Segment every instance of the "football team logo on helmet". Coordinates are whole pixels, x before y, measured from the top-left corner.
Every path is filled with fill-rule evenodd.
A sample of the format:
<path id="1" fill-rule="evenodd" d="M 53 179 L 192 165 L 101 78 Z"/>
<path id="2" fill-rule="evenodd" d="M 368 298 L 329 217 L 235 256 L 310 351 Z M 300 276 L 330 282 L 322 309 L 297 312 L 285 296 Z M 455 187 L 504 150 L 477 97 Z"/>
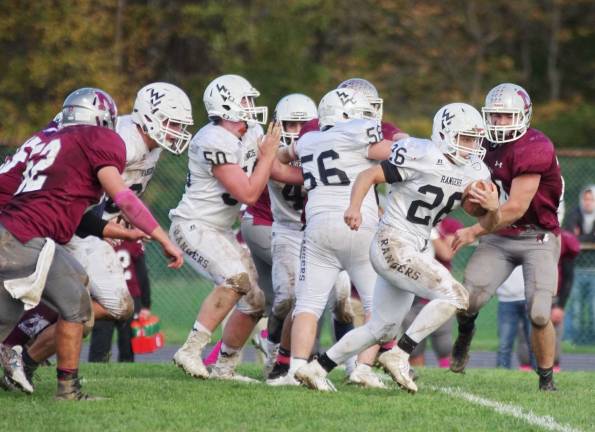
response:
<path id="1" fill-rule="evenodd" d="M 340 100 L 344 107 L 347 103 L 356 104 L 356 100 L 354 99 L 352 94 L 350 95 L 343 91 L 337 91 L 336 93 Z"/>

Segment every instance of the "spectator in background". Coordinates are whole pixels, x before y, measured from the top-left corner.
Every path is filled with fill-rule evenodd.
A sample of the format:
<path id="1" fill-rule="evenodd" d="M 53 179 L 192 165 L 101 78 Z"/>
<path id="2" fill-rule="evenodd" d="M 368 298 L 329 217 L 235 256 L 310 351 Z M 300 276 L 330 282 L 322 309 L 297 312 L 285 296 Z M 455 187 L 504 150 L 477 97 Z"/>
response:
<path id="1" fill-rule="evenodd" d="M 451 270 L 451 264 L 454 254 L 452 247 L 452 242 L 455 232 L 464 226 L 461 222 L 452 217 L 446 217 L 432 231 L 431 237 L 432 241 L 432 247 L 429 253 L 433 253 L 438 261 L 444 265 L 447 269 Z M 454 317 L 446 322 L 433 333 L 430 336 L 432 348 L 437 358 L 439 368 L 448 368 L 450 363 L 450 352 L 452 344 L 452 328 Z M 423 307 L 428 301 L 422 298 L 416 297 L 411 309 L 404 320 L 402 326 L 403 329 L 407 329 Z M 424 356 L 427 338 L 420 342 L 412 353 L 410 359 L 411 366 L 425 366 L 425 356 Z"/>
<path id="2" fill-rule="evenodd" d="M 514 342 L 518 331 L 520 345 L 522 335 L 525 345 L 530 339 L 530 323 L 527 311 L 527 304 L 524 292 L 524 280 L 521 266 L 517 266 L 505 282 L 497 289 L 496 294 L 498 298 L 498 329 L 499 345 L 497 355 L 497 367 L 510 369 Z M 534 356 L 531 350 L 526 348 L 528 358 L 527 362 L 535 366 L 535 361 Z"/>
<path id="3" fill-rule="evenodd" d="M 595 254 L 592 246 L 587 245 L 595 243 L 595 185 L 589 185 L 580 192 L 579 199 L 579 205 L 569 214 L 564 227 L 573 233 L 584 246 L 576 265 L 575 282 L 572 295 L 569 302 L 565 319 L 566 333 L 566 338 L 578 344 L 595 343 Z"/>
<path id="4" fill-rule="evenodd" d="M 134 316 L 126 320 L 117 321 L 105 319 L 96 321 L 92 333 L 89 355 L 89 362 L 109 362 L 111 355 L 112 341 L 114 329 L 118 330 L 118 362 L 134 362 L 134 355 L 131 344 L 132 336 L 131 322 L 140 317 L 147 318 L 150 314 L 150 286 L 145 259 L 143 242 L 137 241 L 124 241 L 114 247 L 123 267 L 128 288 L 134 302 Z"/>

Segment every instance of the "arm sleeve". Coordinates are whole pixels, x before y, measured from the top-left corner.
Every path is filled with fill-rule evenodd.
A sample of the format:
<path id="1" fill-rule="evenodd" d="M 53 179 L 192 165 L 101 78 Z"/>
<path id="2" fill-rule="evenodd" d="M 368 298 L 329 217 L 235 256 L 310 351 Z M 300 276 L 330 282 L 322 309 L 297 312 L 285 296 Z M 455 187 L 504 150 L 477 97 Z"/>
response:
<path id="1" fill-rule="evenodd" d="M 145 256 L 144 253 L 138 256 L 135 264 L 135 268 L 138 282 L 141 294 L 140 301 L 141 299 L 141 307 L 145 308 L 150 309 L 151 305 L 151 301 L 150 282 L 148 275 L 148 270 L 146 264 Z"/>
<path id="2" fill-rule="evenodd" d="M 84 238 L 90 235 L 96 237 L 103 238 L 103 231 L 108 222 L 92 211 L 87 211 L 83 216 L 77 228 L 76 233 L 77 236 Z"/>
<path id="3" fill-rule="evenodd" d="M 386 182 L 390 184 L 402 181 L 402 178 L 397 167 L 393 164 L 387 160 L 381 162 L 381 167 L 385 176 Z"/>

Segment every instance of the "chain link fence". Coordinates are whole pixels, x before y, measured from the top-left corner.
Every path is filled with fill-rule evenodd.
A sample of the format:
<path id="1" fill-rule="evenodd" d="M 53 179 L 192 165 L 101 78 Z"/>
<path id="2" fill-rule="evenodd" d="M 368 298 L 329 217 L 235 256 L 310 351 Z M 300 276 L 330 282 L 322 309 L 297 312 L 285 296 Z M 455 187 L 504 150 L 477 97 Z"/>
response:
<path id="1" fill-rule="evenodd" d="M 211 283 L 198 276 L 188 265 L 177 271 L 168 269 L 164 258 L 157 243 L 150 243 L 147 247 L 147 261 L 152 289 L 153 312 L 160 316 L 168 343 L 182 343 L 194 321 L 201 302 L 210 293 Z M 595 248 L 593 244 L 583 244 L 581 252 L 576 260 L 575 278 L 571 295 L 566 308 L 567 341 L 564 346 L 565 350 L 584 351 L 595 351 Z M 143 198 L 150 207 L 162 226 L 169 227 L 168 211 L 177 205 L 183 193 L 188 160 L 186 154 L 176 157 L 164 152 L 152 181 Z M 558 151 L 563 174 L 565 178 L 565 203 L 567 213 L 578 205 L 579 193 L 584 186 L 595 183 L 595 151 L 573 151 Z M 497 328 L 497 301 L 493 299 L 484 309 L 480 315 L 474 349 L 494 350 L 498 347 Z M 462 280 L 465 265 L 474 248 L 470 247 L 461 251 L 453 261 L 453 273 L 457 279 Z M 472 219 L 459 210 L 453 215 L 468 225 L 472 223 Z M 0 156 L 11 153 L 11 149 L 0 147 Z"/>

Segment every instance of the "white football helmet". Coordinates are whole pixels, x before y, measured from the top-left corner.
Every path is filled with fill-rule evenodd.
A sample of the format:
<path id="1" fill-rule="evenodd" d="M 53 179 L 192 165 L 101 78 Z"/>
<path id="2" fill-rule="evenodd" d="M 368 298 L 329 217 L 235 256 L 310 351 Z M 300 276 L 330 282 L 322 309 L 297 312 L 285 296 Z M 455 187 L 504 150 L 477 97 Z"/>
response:
<path id="1" fill-rule="evenodd" d="M 191 103 L 185 92 L 175 85 L 162 82 L 157 82 L 146 85 L 139 90 L 133 107 L 132 118 L 135 123 L 141 127 L 143 131 L 159 145 L 169 151 L 177 155 L 183 153 L 190 142 L 191 134 L 187 131 L 187 127 L 193 124 Z"/>
<path id="2" fill-rule="evenodd" d="M 219 77 L 213 80 L 207 87 L 203 95 L 203 99 L 209 118 L 220 118 L 235 122 L 246 121 L 250 127 L 257 123 L 262 124 L 266 124 L 269 109 L 265 106 L 255 106 L 255 100 L 260 94 L 246 79 L 238 75 L 227 74 Z"/>
<path id="3" fill-rule="evenodd" d="M 110 95 L 106 92 L 97 88 L 81 88 L 76 90 L 66 97 L 62 107 L 61 126 L 64 127 L 83 124 L 106 127 L 113 130 L 115 129 L 117 120 L 117 108 L 116 104 Z"/>
<path id="4" fill-rule="evenodd" d="M 473 106 L 463 103 L 451 103 L 440 108 L 434 117 L 433 123 L 432 140 L 438 144 L 443 153 L 451 156 L 459 165 L 468 165 L 484 158 L 487 151 L 482 146 L 482 141 L 485 136 L 485 126 L 481 115 Z M 469 147 L 460 143 L 461 136 L 466 136 L 474 138 L 474 147 Z"/>
<path id="5" fill-rule="evenodd" d="M 333 126 L 337 123 L 354 119 L 363 119 L 376 120 L 375 110 L 363 94 L 349 88 L 343 88 L 341 89 L 335 89 L 327 93 L 321 100 L 318 107 L 319 121 L 320 128 L 323 129 Z"/>
<path id="6" fill-rule="evenodd" d="M 342 82 L 337 88 L 350 88 L 365 95 L 370 103 L 376 111 L 378 121 L 381 121 L 383 116 L 383 99 L 379 97 L 379 94 L 375 86 L 370 82 L 364 79 L 360 78 L 352 78 Z"/>
<path id="7" fill-rule="evenodd" d="M 495 87 L 487 94 L 482 112 L 486 126 L 487 132 L 487 137 L 490 142 L 500 144 L 516 140 L 523 136 L 529 127 L 532 114 L 532 105 L 531 100 L 527 92 L 521 87 L 517 85 L 509 83 L 504 83 Z M 512 114 L 512 123 L 509 125 L 498 125 L 493 123 L 492 114 Z"/>
<path id="8" fill-rule="evenodd" d="M 273 116 L 275 121 L 281 121 L 282 129 L 281 137 L 283 143 L 290 144 L 298 138 L 300 132 L 292 132 L 286 131 L 284 122 L 306 122 L 311 120 L 317 118 L 318 114 L 316 105 L 312 99 L 306 95 L 295 93 L 283 97 L 277 104 Z"/>

